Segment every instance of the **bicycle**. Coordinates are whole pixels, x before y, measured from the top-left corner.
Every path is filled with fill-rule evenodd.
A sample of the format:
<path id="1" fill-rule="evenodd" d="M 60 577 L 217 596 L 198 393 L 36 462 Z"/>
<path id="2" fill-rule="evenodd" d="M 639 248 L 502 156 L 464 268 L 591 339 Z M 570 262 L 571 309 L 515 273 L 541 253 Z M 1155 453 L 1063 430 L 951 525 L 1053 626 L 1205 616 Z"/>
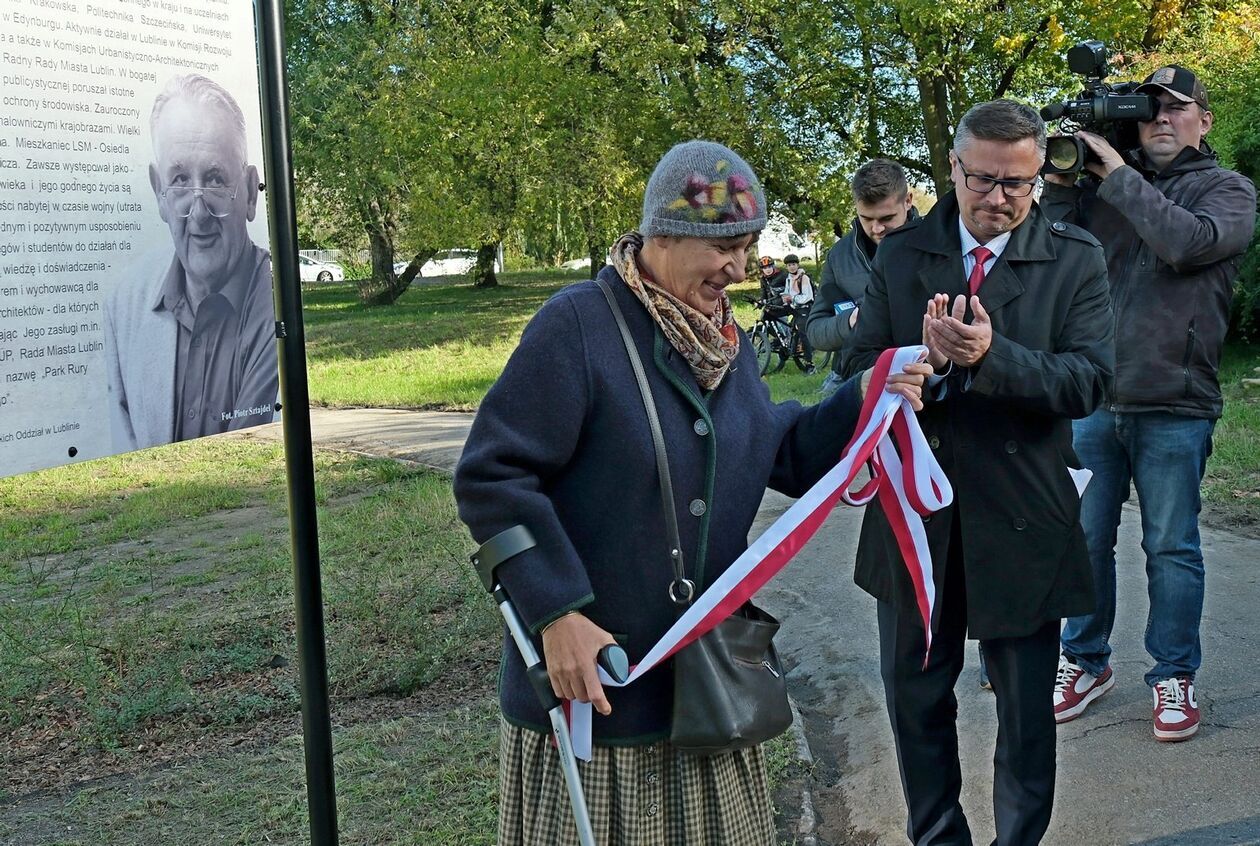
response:
<path id="1" fill-rule="evenodd" d="M 760 310 L 759 317 L 748 330 L 758 362 L 760 376 L 781 371 L 790 357 L 802 372 L 809 372 L 813 365 L 806 353 L 800 332 L 791 325 L 792 309 L 763 299 L 758 299 L 748 296 L 745 300 Z"/>

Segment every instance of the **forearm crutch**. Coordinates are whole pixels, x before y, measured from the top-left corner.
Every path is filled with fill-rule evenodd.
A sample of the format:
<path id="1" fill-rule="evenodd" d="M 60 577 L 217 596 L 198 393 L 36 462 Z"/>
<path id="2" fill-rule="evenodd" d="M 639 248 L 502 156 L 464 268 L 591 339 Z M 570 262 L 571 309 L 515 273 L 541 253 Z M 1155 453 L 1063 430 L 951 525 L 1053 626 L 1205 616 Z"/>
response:
<path id="1" fill-rule="evenodd" d="M 472 554 L 471 561 L 483 585 L 493 597 L 505 621 L 511 636 L 524 660 L 528 678 L 550 719 L 581 845 L 595 846 L 595 839 L 585 799 L 563 704 L 554 694 L 547 671 L 525 626 L 505 590 L 494 577 L 496 568 L 509 559 L 536 546 L 533 536 L 524 526 L 517 525 L 494 536 Z M 599 651 L 598 662 L 613 679 L 623 682 L 629 673 L 628 657 L 619 645 L 608 644 Z"/>

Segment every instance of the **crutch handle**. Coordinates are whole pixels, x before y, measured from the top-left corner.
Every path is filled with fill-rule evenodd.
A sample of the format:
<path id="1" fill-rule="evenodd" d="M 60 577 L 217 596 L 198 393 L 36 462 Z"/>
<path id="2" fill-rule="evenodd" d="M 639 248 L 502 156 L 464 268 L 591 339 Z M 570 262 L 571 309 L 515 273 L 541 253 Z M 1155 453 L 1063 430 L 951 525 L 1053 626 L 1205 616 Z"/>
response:
<path id="1" fill-rule="evenodd" d="M 629 674 L 629 662 L 625 652 L 618 644 L 608 644 L 601 649 L 597 657 L 597 663 L 617 682 L 624 682 Z M 527 667 L 526 674 L 539 701 L 546 710 L 550 710 L 561 703 L 555 695 L 544 663 L 538 662 Z"/>
<path id="2" fill-rule="evenodd" d="M 629 675 L 629 664 L 628 657 L 622 647 L 616 644 L 608 644 L 601 649 L 597 657 L 597 662 L 608 674 L 613 680 L 619 683 L 624 682 Z"/>

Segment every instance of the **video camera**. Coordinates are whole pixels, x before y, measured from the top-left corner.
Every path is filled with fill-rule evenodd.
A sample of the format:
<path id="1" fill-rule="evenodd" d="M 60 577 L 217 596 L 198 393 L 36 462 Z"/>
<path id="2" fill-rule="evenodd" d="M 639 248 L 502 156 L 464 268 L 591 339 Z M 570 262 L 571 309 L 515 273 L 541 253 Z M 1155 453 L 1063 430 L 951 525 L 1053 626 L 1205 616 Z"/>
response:
<path id="1" fill-rule="evenodd" d="M 1137 122 L 1153 119 L 1159 107 L 1159 101 L 1150 95 L 1135 93 L 1140 83 L 1132 81 L 1110 84 L 1103 81 L 1110 72 L 1108 49 L 1101 41 L 1091 40 L 1076 44 L 1067 53 L 1068 66 L 1072 72 L 1085 77 L 1085 87 L 1077 99 L 1049 104 L 1039 111 L 1045 121 L 1060 120 L 1060 130 L 1069 134 L 1048 138 L 1046 160 L 1041 173 L 1073 173 L 1083 169 L 1087 160 L 1096 158 L 1085 143 L 1071 134 L 1083 129 L 1100 134 L 1117 150 L 1122 152 L 1138 146 Z"/>

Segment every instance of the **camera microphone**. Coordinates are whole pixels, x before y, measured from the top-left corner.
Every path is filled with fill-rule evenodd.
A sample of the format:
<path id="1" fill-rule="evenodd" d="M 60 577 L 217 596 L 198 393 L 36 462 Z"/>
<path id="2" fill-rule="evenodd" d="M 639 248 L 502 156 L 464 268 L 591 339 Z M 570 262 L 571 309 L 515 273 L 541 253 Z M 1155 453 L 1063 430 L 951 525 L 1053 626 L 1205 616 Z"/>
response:
<path id="1" fill-rule="evenodd" d="M 1060 102 L 1051 103 L 1040 109 L 1040 115 L 1044 121 L 1050 121 L 1057 120 L 1062 117 L 1066 110 L 1064 103 Z"/>

